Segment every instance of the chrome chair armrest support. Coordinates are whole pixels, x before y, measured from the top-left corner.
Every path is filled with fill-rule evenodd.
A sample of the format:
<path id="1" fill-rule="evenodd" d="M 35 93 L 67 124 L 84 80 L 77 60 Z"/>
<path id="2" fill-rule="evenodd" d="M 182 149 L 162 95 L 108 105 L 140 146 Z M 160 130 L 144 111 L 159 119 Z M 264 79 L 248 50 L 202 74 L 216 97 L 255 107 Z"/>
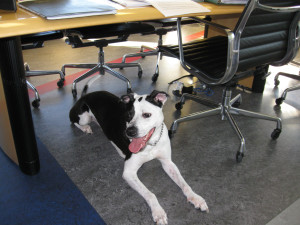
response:
<path id="1" fill-rule="evenodd" d="M 283 7 L 279 7 L 264 5 L 259 2 L 259 0 L 256 0 L 257 8 L 263 9 L 263 10 L 271 12 L 278 12 L 282 11 L 287 12 L 295 12 L 299 10 L 300 8 L 300 6 L 295 6 Z"/>

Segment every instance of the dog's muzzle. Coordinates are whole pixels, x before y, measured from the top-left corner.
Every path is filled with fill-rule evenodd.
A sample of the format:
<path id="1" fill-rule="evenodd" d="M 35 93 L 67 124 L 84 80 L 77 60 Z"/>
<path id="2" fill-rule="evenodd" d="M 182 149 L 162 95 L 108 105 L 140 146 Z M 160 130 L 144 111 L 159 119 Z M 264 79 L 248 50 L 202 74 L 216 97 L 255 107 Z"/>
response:
<path id="1" fill-rule="evenodd" d="M 130 126 L 132 127 L 128 127 L 126 130 L 126 135 L 130 138 L 132 138 L 136 136 L 137 134 L 137 128 L 134 126 Z"/>

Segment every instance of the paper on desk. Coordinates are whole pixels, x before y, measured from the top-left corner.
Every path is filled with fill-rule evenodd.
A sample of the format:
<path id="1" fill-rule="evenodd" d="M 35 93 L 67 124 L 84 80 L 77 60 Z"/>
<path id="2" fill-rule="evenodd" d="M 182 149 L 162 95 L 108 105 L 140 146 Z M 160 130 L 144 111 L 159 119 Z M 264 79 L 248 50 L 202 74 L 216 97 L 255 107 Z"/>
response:
<path id="1" fill-rule="evenodd" d="M 174 16 L 187 14 L 198 13 L 206 12 L 210 12 L 211 11 L 200 4 L 195 2 L 191 0 L 147 0 L 149 3 L 162 13 L 165 17 L 169 17 Z"/>
<path id="2" fill-rule="evenodd" d="M 112 0 L 110 1 L 116 2 L 123 6 L 127 8 L 136 8 L 143 7 L 151 5 L 151 4 L 144 0 Z"/>

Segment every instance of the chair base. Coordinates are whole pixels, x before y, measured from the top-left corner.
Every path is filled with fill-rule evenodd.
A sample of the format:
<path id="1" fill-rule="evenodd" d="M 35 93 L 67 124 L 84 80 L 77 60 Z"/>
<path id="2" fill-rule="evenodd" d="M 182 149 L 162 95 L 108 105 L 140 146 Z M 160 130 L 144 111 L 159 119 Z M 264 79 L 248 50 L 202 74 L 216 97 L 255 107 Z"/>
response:
<path id="1" fill-rule="evenodd" d="M 281 105 L 286 98 L 288 92 L 290 92 L 295 90 L 299 90 L 300 89 L 300 85 L 295 85 L 297 86 L 290 87 L 284 90 L 280 98 L 277 98 L 275 101 L 276 105 Z M 278 73 L 277 73 L 274 79 L 274 82 L 275 86 L 278 86 L 280 82 L 278 79 L 278 78 L 280 75 L 283 76 L 297 80 L 299 80 L 300 82 L 300 73 L 299 71 L 299 75 L 290 74 L 288 73 L 280 72 Z"/>
<path id="2" fill-rule="evenodd" d="M 138 69 L 138 77 L 140 78 L 142 77 L 142 73 L 143 71 L 141 65 L 138 63 L 104 63 L 104 52 L 102 47 L 100 47 L 99 56 L 99 62 L 96 64 L 66 64 L 62 66 L 62 70 L 65 74 L 65 69 L 68 68 L 72 68 L 91 69 L 73 81 L 72 86 L 72 93 L 74 98 L 78 97 L 77 96 L 77 91 L 76 84 L 84 79 L 89 77 L 98 72 L 102 75 L 106 73 L 108 73 L 126 82 L 127 86 L 127 93 L 132 93 L 132 89 L 130 81 L 123 75 L 120 73 L 112 69 L 113 68 L 119 68 L 121 69 L 127 67 L 137 67 Z M 101 76 L 97 76 L 97 78 L 96 79 L 92 79 L 92 82 L 88 81 L 87 87 L 93 82 Z"/>
<path id="3" fill-rule="evenodd" d="M 179 123 L 192 120 L 203 118 L 216 115 L 220 115 L 222 120 L 226 120 L 228 121 L 238 137 L 240 141 L 240 145 L 239 149 L 236 154 L 236 161 L 241 162 L 245 152 L 246 148 L 245 144 L 245 140 L 232 115 L 240 115 L 254 118 L 268 120 L 277 122 L 277 126 L 272 133 L 271 136 L 272 139 L 277 139 L 281 133 L 282 127 L 281 119 L 277 117 L 262 114 L 233 107 L 233 106 L 241 103 L 242 99 L 240 94 L 239 94 L 231 100 L 231 96 L 232 92 L 229 88 L 225 88 L 223 92 L 222 103 L 217 107 L 210 110 L 197 112 L 184 117 L 178 119 L 173 122 L 169 131 L 170 138 L 172 138 L 176 132 Z M 183 103 L 185 102 L 185 99 L 181 99 L 180 102 Z M 185 98 L 187 96 L 183 94 L 181 98 Z M 188 97 L 192 100 L 192 95 Z"/>
<path id="4" fill-rule="evenodd" d="M 47 70 L 49 71 L 30 70 L 30 68 L 28 64 L 26 63 L 24 63 L 25 75 L 27 77 L 36 76 L 49 75 L 58 74 L 60 75 L 60 79 L 57 83 L 57 85 L 59 88 L 64 86 L 65 76 L 63 72 L 58 70 Z M 34 91 L 35 95 L 35 99 L 36 100 L 32 101 L 32 105 L 34 108 L 38 108 L 40 105 L 40 97 L 38 91 L 33 84 L 26 80 L 27 87 L 33 91 Z"/>

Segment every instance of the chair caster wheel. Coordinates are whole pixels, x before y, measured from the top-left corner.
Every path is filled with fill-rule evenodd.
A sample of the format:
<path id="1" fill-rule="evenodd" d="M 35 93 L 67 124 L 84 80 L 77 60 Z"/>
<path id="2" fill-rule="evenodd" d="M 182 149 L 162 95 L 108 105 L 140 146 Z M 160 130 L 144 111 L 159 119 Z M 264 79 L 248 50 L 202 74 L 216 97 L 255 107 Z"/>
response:
<path id="1" fill-rule="evenodd" d="M 281 105 L 284 99 L 283 98 L 279 98 L 275 100 L 276 104 L 277 105 Z"/>
<path id="2" fill-rule="evenodd" d="M 274 141 L 275 140 L 280 136 L 281 131 L 282 130 L 277 128 L 275 129 L 274 130 L 271 135 L 271 137 Z"/>
<path id="3" fill-rule="evenodd" d="M 74 99 L 75 98 L 77 97 L 77 90 L 76 89 L 72 89 L 72 93 Z"/>
<path id="4" fill-rule="evenodd" d="M 40 101 L 36 99 L 37 100 L 32 101 L 32 105 L 34 108 L 38 108 L 40 105 Z"/>
<path id="5" fill-rule="evenodd" d="M 281 83 L 280 82 L 279 80 L 274 80 L 274 85 L 277 86 Z"/>
<path id="6" fill-rule="evenodd" d="M 172 139 L 174 136 L 175 135 L 175 131 L 169 130 L 168 133 L 170 139 Z"/>
<path id="7" fill-rule="evenodd" d="M 155 73 L 152 77 L 152 81 L 155 82 L 157 81 L 158 77 L 158 73 Z"/>
<path id="8" fill-rule="evenodd" d="M 143 71 L 141 70 L 142 71 L 138 71 L 138 78 L 141 78 L 142 77 Z"/>
<path id="9" fill-rule="evenodd" d="M 183 104 L 180 102 L 179 102 L 175 104 L 175 108 L 178 110 L 181 110 L 183 108 Z"/>
<path id="10" fill-rule="evenodd" d="M 64 82 L 65 80 L 64 79 L 60 79 L 57 83 L 57 86 L 60 88 L 64 86 Z"/>
<path id="11" fill-rule="evenodd" d="M 127 94 L 129 94 L 133 93 L 131 88 L 127 88 Z"/>
<path id="12" fill-rule="evenodd" d="M 241 152 L 239 150 L 236 154 L 236 162 L 239 163 L 241 162 L 244 156 L 245 155 Z"/>

